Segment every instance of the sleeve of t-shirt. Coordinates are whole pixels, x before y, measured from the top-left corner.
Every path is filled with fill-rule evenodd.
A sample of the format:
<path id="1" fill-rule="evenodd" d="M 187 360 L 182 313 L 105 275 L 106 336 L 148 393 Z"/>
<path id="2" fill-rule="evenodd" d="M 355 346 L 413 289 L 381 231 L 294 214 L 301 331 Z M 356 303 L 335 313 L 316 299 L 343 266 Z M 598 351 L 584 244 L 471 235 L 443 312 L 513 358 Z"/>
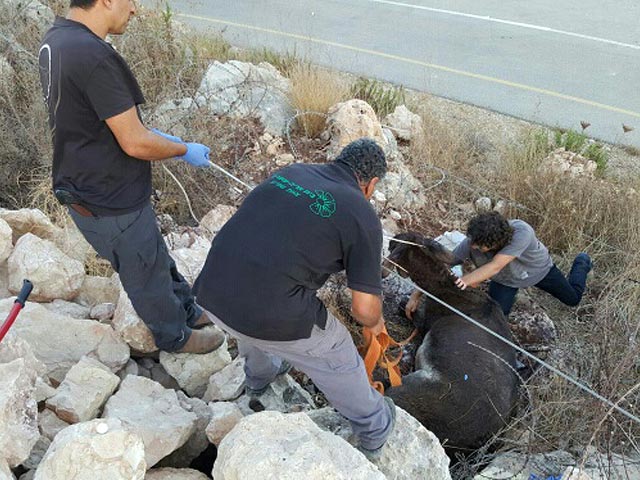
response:
<path id="1" fill-rule="evenodd" d="M 356 240 L 346 247 L 344 262 L 347 278 L 347 284 L 350 289 L 379 296 L 382 292 L 382 277 L 381 273 L 382 245 L 382 230 L 378 221 L 377 226 L 371 226 L 358 232 L 356 236 Z"/>
<path id="2" fill-rule="evenodd" d="M 453 254 L 455 258 L 455 263 L 452 265 L 457 265 L 461 264 L 470 258 L 471 240 L 467 237 L 459 243 L 457 247 L 453 250 Z"/>
<path id="3" fill-rule="evenodd" d="M 135 105 L 135 100 L 133 95 L 128 86 L 127 74 L 122 65 L 114 55 L 109 55 L 96 66 L 88 79 L 85 89 L 86 94 L 98 117 L 102 121 L 124 112 Z"/>
<path id="4" fill-rule="evenodd" d="M 520 257 L 529 246 L 535 235 L 532 228 L 526 224 L 519 228 L 514 228 L 514 231 L 512 239 L 510 243 L 499 251 L 498 254 L 509 255 L 509 256 Z"/>

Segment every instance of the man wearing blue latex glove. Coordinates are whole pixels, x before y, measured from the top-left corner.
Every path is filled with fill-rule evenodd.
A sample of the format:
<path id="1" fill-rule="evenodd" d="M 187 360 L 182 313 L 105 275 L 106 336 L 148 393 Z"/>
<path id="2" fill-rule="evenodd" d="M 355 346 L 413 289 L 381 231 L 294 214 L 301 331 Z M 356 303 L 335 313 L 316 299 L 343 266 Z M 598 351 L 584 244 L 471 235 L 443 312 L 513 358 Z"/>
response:
<path id="1" fill-rule="evenodd" d="M 210 149 L 204 145 L 196 143 L 186 143 L 179 137 L 168 134 L 154 128 L 151 131 L 156 134 L 163 137 L 168 140 L 187 146 L 187 152 L 179 158 L 196 167 L 209 167 L 209 157 Z"/>
<path id="2" fill-rule="evenodd" d="M 217 348 L 224 342 L 224 334 L 213 326 L 190 292 L 190 286 L 178 271 L 167 250 L 150 203 L 151 185 L 151 161 L 179 157 L 196 166 L 208 165 L 209 147 L 194 143 L 184 143 L 180 138 L 149 130 L 143 125 L 138 108 L 145 100 L 136 79 L 125 61 L 105 40 L 107 35 L 123 34 L 135 9 L 134 0 L 71 0 L 67 18 L 59 18 L 45 35 L 39 53 L 39 68 L 44 99 L 47 104 L 54 148 L 52 173 L 55 196 L 67 207 L 72 218 L 87 240 L 101 256 L 110 261 L 138 314 L 150 329 L 160 350 L 205 354 Z M 212 326 L 203 330 L 193 330 L 201 326 Z"/>

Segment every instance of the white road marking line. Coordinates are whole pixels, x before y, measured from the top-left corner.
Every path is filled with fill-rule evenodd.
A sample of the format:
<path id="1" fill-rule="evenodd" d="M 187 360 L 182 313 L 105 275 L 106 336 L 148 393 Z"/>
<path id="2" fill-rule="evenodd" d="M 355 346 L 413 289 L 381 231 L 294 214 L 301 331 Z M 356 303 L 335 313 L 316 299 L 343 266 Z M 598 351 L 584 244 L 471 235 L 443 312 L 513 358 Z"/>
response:
<path id="1" fill-rule="evenodd" d="M 566 31 L 538 25 L 513 21 L 487 16 L 472 14 L 450 10 L 436 8 L 417 5 L 389 0 L 364 0 L 369 2 L 422 10 L 443 14 L 468 18 L 524 28 L 564 35 L 626 48 L 640 50 L 640 45 L 631 44 L 603 38 Z"/>

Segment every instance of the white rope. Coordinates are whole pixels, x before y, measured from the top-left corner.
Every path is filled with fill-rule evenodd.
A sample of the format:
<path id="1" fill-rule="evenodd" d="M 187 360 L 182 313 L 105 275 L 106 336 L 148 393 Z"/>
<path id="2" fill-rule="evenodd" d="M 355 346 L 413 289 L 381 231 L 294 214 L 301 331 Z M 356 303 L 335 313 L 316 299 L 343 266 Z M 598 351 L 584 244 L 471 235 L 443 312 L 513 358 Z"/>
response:
<path id="1" fill-rule="evenodd" d="M 199 224 L 200 222 L 197 217 L 196 217 L 191 204 L 190 199 L 185 189 L 181 183 L 173 173 L 163 164 L 162 167 L 177 184 L 184 196 L 186 200 L 189 210 L 191 217 Z"/>

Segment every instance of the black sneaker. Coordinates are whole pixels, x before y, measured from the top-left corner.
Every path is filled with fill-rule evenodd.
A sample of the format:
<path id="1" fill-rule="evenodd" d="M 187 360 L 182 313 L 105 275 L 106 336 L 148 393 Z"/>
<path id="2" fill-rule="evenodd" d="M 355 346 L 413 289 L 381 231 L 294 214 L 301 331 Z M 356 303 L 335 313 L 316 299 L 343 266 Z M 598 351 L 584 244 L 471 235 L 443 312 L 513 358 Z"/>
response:
<path id="1" fill-rule="evenodd" d="M 383 448 L 386 444 L 386 439 L 385 442 L 379 447 L 375 449 L 368 449 L 362 446 L 358 446 L 358 450 L 364 454 L 367 459 L 371 462 L 375 462 L 381 458 Z M 390 397 L 384 396 L 383 398 L 390 410 L 391 418 L 391 428 L 389 432 L 389 437 L 393 431 L 395 427 L 396 421 L 396 407 L 393 401 Z"/>
<path id="2" fill-rule="evenodd" d="M 267 390 L 272 382 L 270 382 L 260 389 L 255 389 L 245 385 L 245 394 L 251 397 L 257 397 L 263 395 Z M 292 369 L 292 365 L 288 362 L 286 360 L 282 360 L 281 365 L 276 374 L 276 377 L 288 373 Z"/>

